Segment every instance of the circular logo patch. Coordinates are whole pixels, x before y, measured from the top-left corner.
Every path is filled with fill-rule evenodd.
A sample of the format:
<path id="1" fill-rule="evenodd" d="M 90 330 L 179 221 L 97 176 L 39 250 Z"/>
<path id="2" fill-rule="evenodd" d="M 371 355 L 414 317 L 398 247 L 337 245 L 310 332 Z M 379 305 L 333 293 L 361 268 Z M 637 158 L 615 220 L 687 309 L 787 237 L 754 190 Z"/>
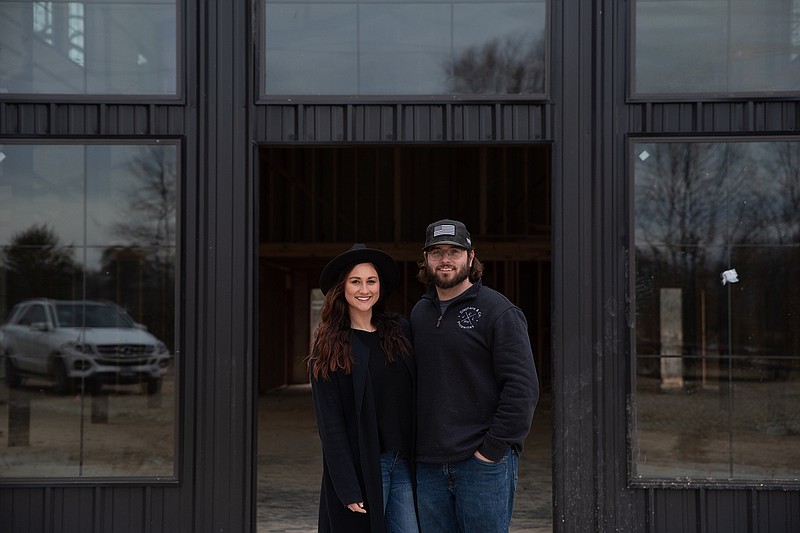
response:
<path id="1" fill-rule="evenodd" d="M 463 329 L 473 329 L 479 320 L 481 316 L 481 312 L 478 308 L 472 307 L 467 307 L 459 311 L 457 324 Z"/>

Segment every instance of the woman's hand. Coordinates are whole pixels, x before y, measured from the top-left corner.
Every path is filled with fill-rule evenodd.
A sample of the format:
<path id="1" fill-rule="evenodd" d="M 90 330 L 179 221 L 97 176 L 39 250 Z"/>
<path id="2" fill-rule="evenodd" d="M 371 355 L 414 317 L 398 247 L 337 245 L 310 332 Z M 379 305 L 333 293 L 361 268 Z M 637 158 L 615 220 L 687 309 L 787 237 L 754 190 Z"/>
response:
<path id="1" fill-rule="evenodd" d="M 363 513 L 367 513 L 366 509 L 364 507 L 364 503 L 362 502 L 358 502 L 356 503 L 352 503 L 347 506 L 352 512 Z"/>

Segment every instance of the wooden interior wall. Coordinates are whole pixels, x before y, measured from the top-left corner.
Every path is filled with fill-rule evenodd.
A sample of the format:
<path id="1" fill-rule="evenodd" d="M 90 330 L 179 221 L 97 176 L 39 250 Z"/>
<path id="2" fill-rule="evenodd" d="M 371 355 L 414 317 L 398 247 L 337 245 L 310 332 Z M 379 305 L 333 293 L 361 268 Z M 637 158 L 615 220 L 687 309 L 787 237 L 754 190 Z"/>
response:
<path id="1" fill-rule="evenodd" d="M 310 291 L 316 287 L 320 272 L 328 260 L 358 241 L 388 251 L 400 264 L 403 282 L 388 302 L 389 309 L 407 316 L 425 289 L 416 279 L 425 228 L 430 221 L 446 217 L 462 219 L 472 232 L 477 254 L 486 267 L 485 283 L 503 292 L 525 311 L 543 385 L 549 387 L 550 365 L 550 153 L 548 145 L 520 146 L 420 147 L 262 147 L 259 153 L 260 197 L 260 258 L 263 276 L 285 271 L 290 279 L 284 287 L 271 278 L 260 281 L 260 319 L 260 393 L 285 385 L 306 382 L 304 361 L 310 338 Z"/>

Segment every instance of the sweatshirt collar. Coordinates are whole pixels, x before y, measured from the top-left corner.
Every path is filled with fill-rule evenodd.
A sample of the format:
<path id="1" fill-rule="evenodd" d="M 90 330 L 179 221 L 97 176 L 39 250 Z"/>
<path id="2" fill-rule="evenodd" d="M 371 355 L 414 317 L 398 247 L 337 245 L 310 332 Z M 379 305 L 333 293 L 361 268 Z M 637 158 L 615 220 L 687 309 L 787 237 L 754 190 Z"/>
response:
<path id="1" fill-rule="evenodd" d="M 482 284 L 482 280 L 478 278 L 466 291 L 449 301 L 452 302 L 456 302 L 465 299 L 474 298 Z M 438 295 L 435 286 L 431 286 L 427 293 L 422 297 L 432 301 L 438 304 L 439 302 Z"/>

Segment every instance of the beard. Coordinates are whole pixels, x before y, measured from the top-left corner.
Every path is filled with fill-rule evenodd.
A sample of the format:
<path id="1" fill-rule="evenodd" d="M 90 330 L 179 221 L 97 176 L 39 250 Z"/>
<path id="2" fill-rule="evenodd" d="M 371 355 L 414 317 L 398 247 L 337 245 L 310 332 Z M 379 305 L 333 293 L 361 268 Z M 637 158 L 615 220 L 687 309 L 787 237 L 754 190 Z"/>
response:
<path id="1" fill-rule="evenodd" d="M 427 268 L 428 279 L 432 281 L 437 288 L 444 289 L 448 289 L 458 285 L 468 278 L 469 274 L 469 268 L 467 262 L 461 266 L 457 267 L 451 278 L 445 278 L 433 268 L 429 265 L 425 268 Z"/>

